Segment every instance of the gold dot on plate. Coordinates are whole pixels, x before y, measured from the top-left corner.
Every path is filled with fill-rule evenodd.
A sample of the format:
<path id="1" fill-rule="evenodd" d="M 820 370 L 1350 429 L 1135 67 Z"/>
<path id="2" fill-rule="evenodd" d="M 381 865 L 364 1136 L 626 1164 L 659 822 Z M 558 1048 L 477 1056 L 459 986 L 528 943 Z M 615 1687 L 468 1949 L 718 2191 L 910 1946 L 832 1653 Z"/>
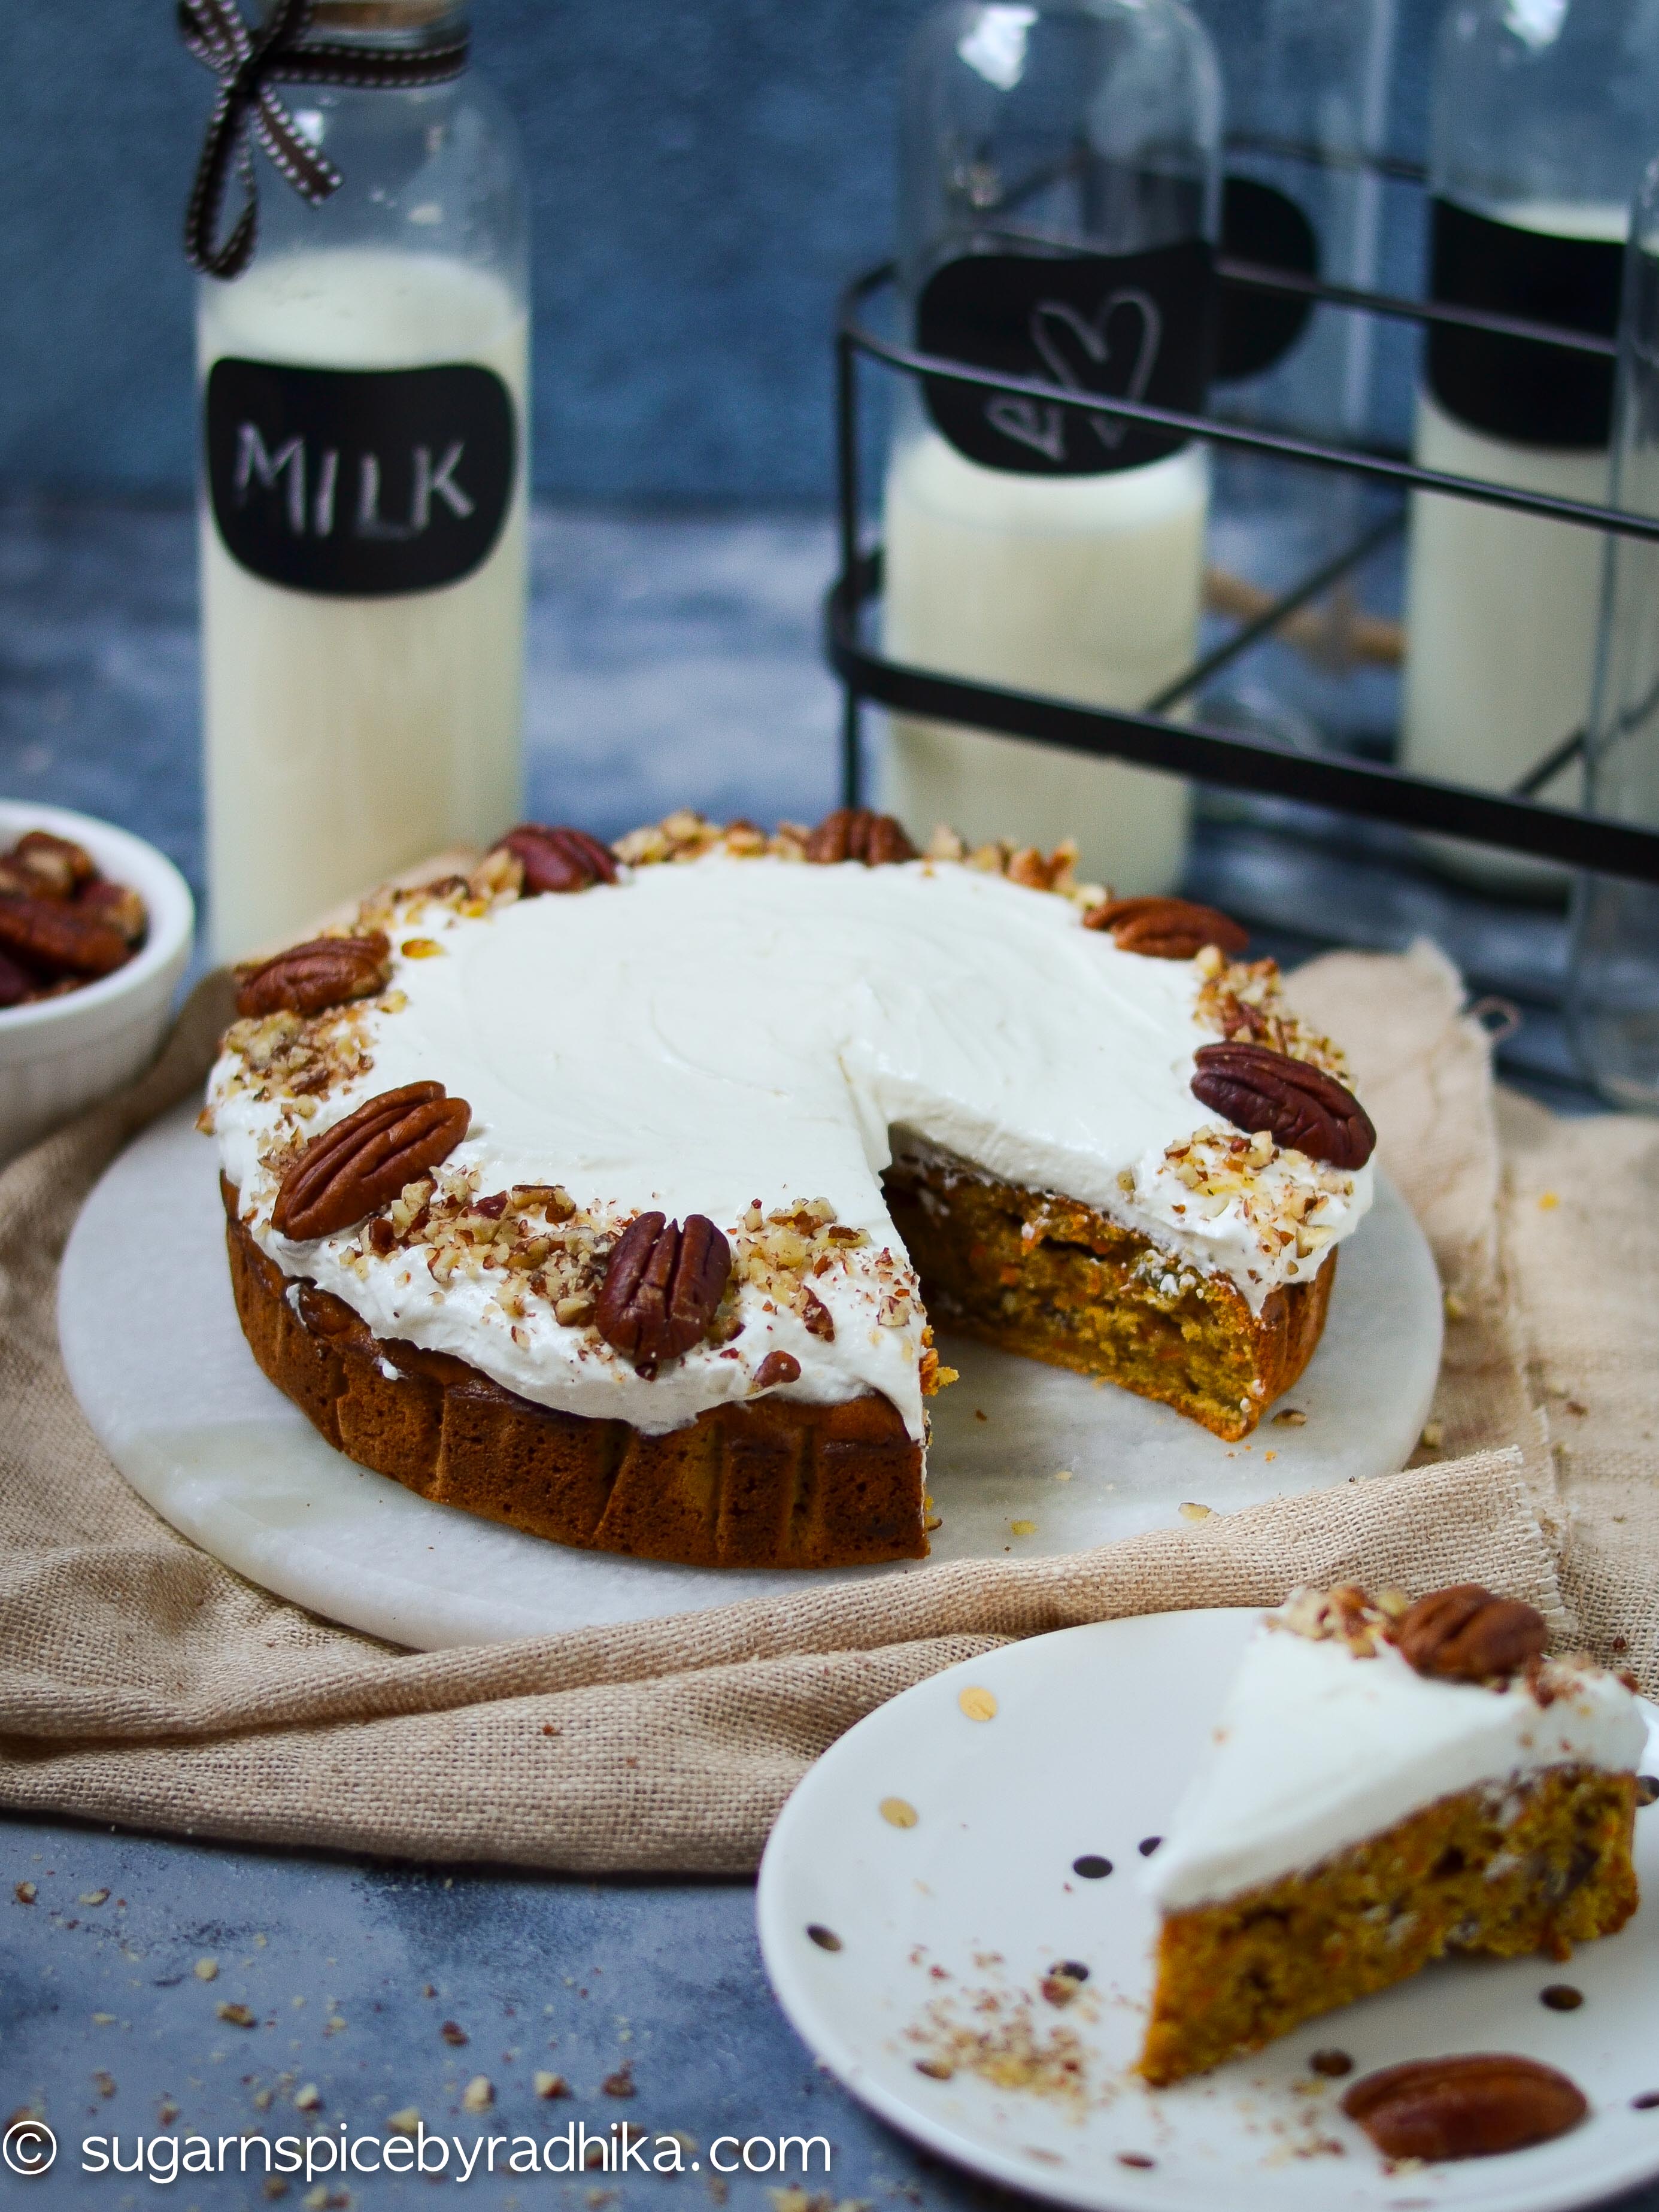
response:
<path id="1" fill-rule="evenodd" d="M 957 1698 L 958 1707 L 967 1717 L 976 1722 L 986 1722 L 994 1717 L 999 1711 L 997 1698 L 990 1691 L 981 1686 L 969 1686 L 962 1690 Z"/>
<path id="2" fill-rule="evenodd" d="M 1028 1536 L 1036 1533 L 1036 1524 L 1034 1521 L 1024 1519 L 1016 1519 L 1010 1522 L 1011 1533 L 1016 1536 Z"/>
<path id="3" fill-rule="evenodd" d="M 878 1809 L 883 1819 L 895 1827 L 908 1829 L 916 1826 L 919 1817 L 915 1808 L 903 1799 L 896 1796 L 890 1796 L 881 1800 Z"/>

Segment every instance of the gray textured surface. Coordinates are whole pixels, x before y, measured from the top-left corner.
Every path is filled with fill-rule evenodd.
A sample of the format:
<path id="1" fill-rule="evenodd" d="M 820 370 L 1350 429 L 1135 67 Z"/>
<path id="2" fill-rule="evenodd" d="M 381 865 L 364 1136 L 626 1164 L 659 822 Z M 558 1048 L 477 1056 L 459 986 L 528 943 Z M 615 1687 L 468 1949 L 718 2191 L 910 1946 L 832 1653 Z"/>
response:
<path id="1" fill-rule="evenodd" d="M 529 162 L 534 227 L 536 473 L 544 487 L 593 496 L 823 500 L 830 491 L 828 331 L 838 286 L 890 249 L 896 68 L 924 0 L 697 0 L 696 6 L 618 6 L 614 0 L 476 0 L 477 53 L 518 118 Z M 71 9 L 15 0 L 6 14 L 9 106 L 0 159 L 0 483 L 180 490 L 193 473 L 190 280 L 179 245 L 183 206 L 209 101 L 209 80 L 177 45 L 167 0 L 75 0 Z M 1391 136 L 1401 151 L 1421 151 L 1426 51 L 1440 0 L 1401 0 Z M 1204 0 L 1200 9 L 1228 52 L 1254 35 L 1261 0 Z M 1401 195 L 1392 280 L 1415 281 L 1418 213 Z M 1398 428 L 1411 345 L 1390 345 L 1393 374 L 1382 417 Z"/>

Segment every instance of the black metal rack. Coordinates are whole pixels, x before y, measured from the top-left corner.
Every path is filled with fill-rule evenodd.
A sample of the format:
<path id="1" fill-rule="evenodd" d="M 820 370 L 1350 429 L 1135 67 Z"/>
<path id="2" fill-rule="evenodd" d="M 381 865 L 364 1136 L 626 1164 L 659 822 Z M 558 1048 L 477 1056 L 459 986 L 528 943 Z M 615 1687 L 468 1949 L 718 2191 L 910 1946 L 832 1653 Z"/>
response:
<path id="1" fill-rule="evenodd" d="M 862 319 L 867 302 L 896 283 L 890 262 L 855 278 L 842 296 L 837 325 L 836 395 L 840 572 L 824 602 L 826 657 L 843 685 L 842 782 L 844 804 L 859 805 L 862 783 L 862 702 L 1169 771 L 1235 790 L 1297 800 L 1411 830 L 1432 831 L 1603 873 L 1659 884 L 1659 832 L 1587 812 L 1540 804 L 1530 796 L 1583 745 L 1582 732 L 1556 747 L 1507 793 L 1479 790 L 1339 753 L 1311 753 L 1286 744 L 1166 718 L 1167 710 L 1365 559 L 1402 520 L 1394 514 L 1318 567 L 1139 710 L 1109 710 L 969 681 L 889 659 L 864 642 L 862 613 L 882 591 L 882 547 L 861 543 L 859 363 L 866 358 L 902 374 L 978 387 L 1201 437 L 1213 445 L 1347 474 L 1403 492 L 1420 489 L 1632 538 L 1659 542 L 1659 520 L 1426 470 L 1399 456 L 1164 408 L 978 368 L 882 337 Z M 1607 357 L 1617 352 L 1613 339 L 1501 315 L 1347 287 L 1224 257 L 1216 264 L 1221 283 L 1395 319 L 1468 328 Z"/>

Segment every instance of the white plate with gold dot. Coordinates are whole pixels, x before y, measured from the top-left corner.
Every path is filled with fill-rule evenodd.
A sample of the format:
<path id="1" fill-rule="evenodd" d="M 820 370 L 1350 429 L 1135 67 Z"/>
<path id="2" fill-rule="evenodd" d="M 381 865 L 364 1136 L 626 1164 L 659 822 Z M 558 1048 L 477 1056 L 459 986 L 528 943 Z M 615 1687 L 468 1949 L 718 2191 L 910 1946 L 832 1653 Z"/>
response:
<path id="1" fill-rule="evenodd" d="M 854 1728 L 811 1769 L 782 1811 L 762 1863 L 757 1911 L 765 1964 L 786 2014 L 813 2051 L 852 2093 L 907 2135 L 992 2180 L 1096 2212 L 1541 2212 L 1596 2203 L 1659 2176 L 1659 1807 L 1638 1815 L 1637 1863 L 1647 1904 L 1620 1936 L 1583 1947 L 1565 1965 L 1545 1959 L 1444 1960 L 1401 1986 L 1311 2022 L 1263 2052 L 1168 2090 L 1150 2090 L 1131 2071 L 1144 2028 L 1156 1915 L 1138 1877 L 1201 1749 L 1255 1612 L 1170 1613 L 1100 1624 L 1028 1640 L 946 1671 L 894 1699 Z M 1477 2051 L 1516 2052 L 1557 2066 L 1577 2081 L 1591 2107 L 1580 2126 L 1554 2142 L 1501 2156 L 1392 2170 L 1340 2107 L 1344 2088 L 1373 2069 L 1412 2059 Z M 1342 2052 L 1352 2063 L 1345 2079 L 1314 2071 L 1313 2053 Z M 1573 2010 L 1540 2001 L 1565 1985 L 1583 1996 Z M 1650 1712 L 1649 1767 L 1659 1763 L 1659 1709 Z"/>

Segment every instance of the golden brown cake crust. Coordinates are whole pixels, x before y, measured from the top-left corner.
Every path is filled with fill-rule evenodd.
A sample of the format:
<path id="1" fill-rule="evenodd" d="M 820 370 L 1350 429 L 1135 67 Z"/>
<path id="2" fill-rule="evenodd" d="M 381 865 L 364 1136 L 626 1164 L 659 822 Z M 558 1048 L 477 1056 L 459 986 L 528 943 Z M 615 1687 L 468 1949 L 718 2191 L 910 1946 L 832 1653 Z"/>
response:
<path id="1" fill-rule="evenodd" d="M 1634 1775 L 1564 1765 L 1504 1790 L 1457 1792 L 1419 1809 L 1389 1830 L 1309 1869 L 1221 1901 L 1167 1914 L 1161 1929 L 1153 2005 L 1138 2070 L 1153 2085 L 1164 2086 L 1259 2048 L 1306 2021 L 1407 1978 L 1449 1950 L 1566 1958 L 1575 1943 L 1616 1932 L 1637 1909 L 1638 1884 L 1632 1860 L 1636 1784 Z"/>
<path id="2" fill-rule="evenodd" d="M 1334 1246 L 1310 1279 L 1273 1289 L 1256 1316 L 1231 1280 L 1188 1271 L 1159 1253 L 1148 1238 L 1075 1201 L 1004 1185 L 943 1162 L 901 1159 L 884 1178 L 890 1211 L 921 1279 L 923 1297 L 933 1320 L 1002 1348 L 1110 1381 L 1140 1395 L 1169 1404 L 1229 1442 L 1250 1435 L 1266 1408 L 1299 1378 L 1321 1340 L 1338 1261 Z"/>
<path id="3" fill-rule="evenodd" d="M 427 1498 L 580 1548 L 700 1566 L 819 1568 L 925 1557 L 921 1450 L 890 1402 L 874 1393 L 824 1407 L 769 1397 L 708 1409 L 688 1426 L 656 1437 L 619 1420 L 599 1420 L 542 1407 L 501 1387 L 465 1362 L 400 1342 L 380 1342 L 344 1303 L 305 1282 L 293 1283 L 260 1251 L 238 1216 L 238 1191 L 222 1180 L 232 1279 L 240 1324 L 259 1366 L 337 1450 Z"/>

